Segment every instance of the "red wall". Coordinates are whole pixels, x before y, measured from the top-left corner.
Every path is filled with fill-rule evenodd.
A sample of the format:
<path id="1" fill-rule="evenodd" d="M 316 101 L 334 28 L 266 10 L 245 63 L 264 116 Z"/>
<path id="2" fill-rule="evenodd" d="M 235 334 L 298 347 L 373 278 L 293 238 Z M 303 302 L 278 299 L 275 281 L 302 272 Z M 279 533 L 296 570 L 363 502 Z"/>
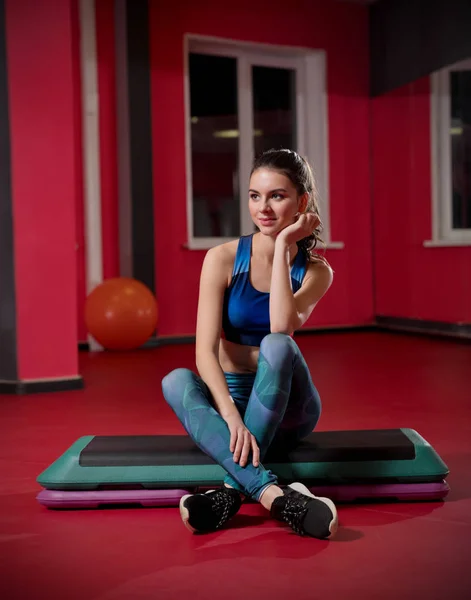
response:
<path id="1" fill-rule="evenodd" d="M 72 21 L 73 65 L 73 78 L 75 89 L 75 98 L 80 100 L 75 102 L 74 110 L 76 134 L 75 139 L 75 158 L 76 164 L 75 173 L 76 177 L 75 192 L 76 244 L 77 272 L 77 334 L 79 342 L 87 340 L 87 333 L 84 316 L 86 296 L 85 218 L 84 209 L 83 149 L 82 144 L 82 107 L 81 96 L 82 92 L 81 77 L 80 34 L 80 25 L 78 17 L 78 0 L 74 0 L 75 7 L 74 11 L 75 17 Z"/>
<path id="2" fill-rule="evenodd" d="M 194 334 L 199 275 L 205 251 L 187 251 L 184 100 L 183 87 L 183 35 L 189 33 L 249 41 L 325 49 L 327 53 L 331 221 L 333 240 L 345 242 L 345 249 L 327 251 L 336 273 L 334 285 L 306 326 L 357 324 L 370 322 L 374 314 L 471 323 L 471 248 L 423 248 L 423 241 L 431 238 L 431 210 L 429 81 L 425 79 L 370 102 L 368 98 L 367 8 L 360 6 L 311 0 L 293 0 L 290 12 L 281 1 L 258 1 L 255 5 L 243 0 L 234 7 L 207 0 L 198 3 L 182 0 L 164 8 L 160 2 L 150 1 L 152 118 L 157 280 L 157 294 L 160 307 L 159 335 Z M 8 66 L 11 120 L 19 363 L 21 379 L 76 375 L 77 307 L 79 339 L 86 339 L 82 313 L 85 294 L 79 38 L 76 0 L 59 3 L 51 0 L 13 2 L 6 0 Z M 116 112 L 114 54 L 114 17 L 112 0 L 97 2 L 97 43 L 100 104 L 101 186 L 103 209 L 103 264 L 105 278 L 117 275 L 119 266 L 117 209 Z M 371 219 L 371 180 L 374 197 L 374 223 Z"/>
<path id="3" fill-rule="evenodd" d="M 20 380 L 76 376 L 78 372 L 76 312 L 77 308 L 76 228 L 77 172 L 76 152 L 77 146 L 76 107 L 77 98 L 74 79 L 72 22 L 76 17 L 74 1 L 42 0 L 40 4 L 35 0 L 6 0 L 6 37 L 9 87 L 12 172 L 18 356 L 19 376 Z"/>
<path id="4" fill-rule="evenodd" d="M 471 322 L 471 247 L 425 248 L 423 242 L 432 238 L 431 207 L 430 97 L 429 79 L 425 78 L 372 101 L 372 160 L 374 191 L 374 225 L 375 247 L 374 272 L 376 296 L 376 314 L 380 315 L 452 322 Z"/>
<path id="5" fill-rule="evenodd" d="M 329 250 L 327 255 L 336 272 L 335 283 L 306 326 L 355 324 L 371 322 L 373 315 L 369 149 L 368 52 L 368 20 L 366 7 L 311 0 L 293 0 L 289 6 L 279 0 L 253 2 L 241 0 L 235 4 L 221 3 L 215 0 L 181 0 L 170 4 L 152 0 L 150 4 L 152 121 L 155 206 L 157 293 L 160 313 L 158 326 L 160 336 L 194 334 L 195 330 L 199 275 L 205 252 L 184 249 L 187 238 L 186 211 L 184 85 L 183 35 L 189 33 L 257 42 L 325 49 L 327 51 L 330 183 L 332 239 L 345 242 L 345 250 Z"/>

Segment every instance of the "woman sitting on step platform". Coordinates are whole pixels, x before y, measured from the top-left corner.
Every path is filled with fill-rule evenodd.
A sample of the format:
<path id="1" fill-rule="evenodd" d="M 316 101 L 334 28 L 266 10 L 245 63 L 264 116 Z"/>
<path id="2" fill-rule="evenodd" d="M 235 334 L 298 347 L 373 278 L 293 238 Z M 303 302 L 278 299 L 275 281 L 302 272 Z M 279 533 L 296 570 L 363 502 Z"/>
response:
<path id="1" fill-rule="evenodd" d="M 250 178 L 249 208 L 252 219 L 259 231 L 213 248 L 207 252 L 201 272 L 196 338 L 196 362 L 199 376 L 188 369 L 175 369 L 162 380 L 162 387 L 165 398 L 195 443 L 227 471 L 223 488 L 202 494 L 187 495 L 180 500 L 180 511 L 185 524 L 192 532 L 209 532 L 221 528 L 241 507 L 241 493 L 260 502 L 274 518 L 287 523 L 299 534 L 322 539 L 330 538 L 336 533 L 338 520 L 336 508 L 330 499 L 316 497 L 301 483 L 295 482 L 283 489 L 278 486 L 276 474 L 264 468 L 262 462 L 270 446 L 292 447 L 314 430 L 320 416 L 321 402 L 306 363 L 292 336 L 306 321 L 332 283 L 333 273 L 326 261 L 313 252 L 320 239 L 321 224 L 313 175 L 308 162 L 293 150 L 268 150 L 255 161 Z"/>

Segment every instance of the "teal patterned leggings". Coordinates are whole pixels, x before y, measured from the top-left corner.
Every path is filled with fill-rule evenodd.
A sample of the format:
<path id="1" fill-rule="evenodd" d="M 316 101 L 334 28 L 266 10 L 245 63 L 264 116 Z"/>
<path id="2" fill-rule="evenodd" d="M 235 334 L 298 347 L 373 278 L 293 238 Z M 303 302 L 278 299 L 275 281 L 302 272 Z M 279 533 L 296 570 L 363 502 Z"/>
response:
<path id="1" fill-rule="evenodd" d="M 175 369 L 162 380 L 162 389 L 165 398 L 192 439 L 201 449 L 226 470 L 225 483 L 257 501 L 266 487 L 277 482 L 277 476 L 261 464 L 269 448 L 291 448 L 314 429 L 320 417 L 321 404 L 318 392 L 313 383 L 306 363 L 297 345 L 291 337 L 276 333 L 267 335 L 261 342 L 257 372 L 253 374 L 225 373 L 230 392 L 247 428 L 255 437 L 260 449 L 260 465 L 256 467 L 250 462 L 243 467 L 233 461 L 233 456 L 230 450 L 230 433 L 227 425 L 214 407 L 210 391 L 201 378 L 188 369 Z"/>

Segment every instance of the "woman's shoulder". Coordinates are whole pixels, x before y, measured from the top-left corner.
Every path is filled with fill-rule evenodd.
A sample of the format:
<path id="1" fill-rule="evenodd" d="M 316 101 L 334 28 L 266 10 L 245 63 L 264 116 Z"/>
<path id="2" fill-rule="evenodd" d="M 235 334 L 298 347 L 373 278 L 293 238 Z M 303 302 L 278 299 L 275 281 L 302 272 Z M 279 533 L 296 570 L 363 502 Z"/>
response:
<path id="1" fill-rule="evenodd" d="M 315 252 L 311 252 L 308 263 L 307 261 L 306 273 L 310 275 L 316 275 L 323 276 L 329 278 L 333 277 L 334 272 L 331 266 L 325 257 Z"/>
<path id="2" fill-rule="evenodd" d="M 204 262 L 204 266 L 206 269 L 217 270 L 226 273 L 229 269 L 232 273 L 232 268 L 236 257 L 239 239 L 235 239 L 213 247 L 207 251 Z"/>
<path id="3" fill-rule="evenodd" d="M 207 256 L 209 256 L 213 259 L 222 260 L 220 261 L 230 260 L 234 260 L 236 255 L 239 241 L 239 239 L 231 240 L 231 241 L 220 244 L 211 248 L 207 252 Z"/>

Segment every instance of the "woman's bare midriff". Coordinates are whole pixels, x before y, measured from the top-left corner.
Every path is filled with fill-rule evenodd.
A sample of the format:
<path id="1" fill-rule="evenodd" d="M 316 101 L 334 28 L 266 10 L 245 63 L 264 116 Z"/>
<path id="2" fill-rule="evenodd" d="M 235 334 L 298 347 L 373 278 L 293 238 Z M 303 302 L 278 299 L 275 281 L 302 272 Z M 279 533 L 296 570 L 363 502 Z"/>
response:
<path id="1" fill-rule="evenodd" d="M 224 372 L 237 373 L 255 373 L 257 370 L 259 351 L 258 347 L 237 344 L 221 338 L 219 348 L 219 362 Z"/>

